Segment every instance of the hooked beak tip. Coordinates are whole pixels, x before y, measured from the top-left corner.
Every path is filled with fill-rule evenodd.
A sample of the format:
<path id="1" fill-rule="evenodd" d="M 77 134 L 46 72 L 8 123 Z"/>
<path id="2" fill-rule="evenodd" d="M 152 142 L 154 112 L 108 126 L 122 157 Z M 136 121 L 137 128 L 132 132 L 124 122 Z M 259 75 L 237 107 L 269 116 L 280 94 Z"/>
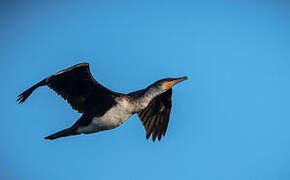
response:
<path id="1" fill-rule="evenodd" d="M 179 82 L 184 81 L 184 80 L 188 80 L 188 77 L 187 76 L 183 76 L 185 77 L 177 78 L 178 83 Z"/>
<path id="2" fill-rule="evenodd" d="M 186 76 L 179 78 L 176 79 L 174 84 L 176 84 L 183 81 L 188 79 L 188 77 Z"/>
<path id="3" fill-rule="evenodd" d="M 187 80 L 188 80 L 188 77 L 186 76 L 185 76 L 180 79 Z"/>

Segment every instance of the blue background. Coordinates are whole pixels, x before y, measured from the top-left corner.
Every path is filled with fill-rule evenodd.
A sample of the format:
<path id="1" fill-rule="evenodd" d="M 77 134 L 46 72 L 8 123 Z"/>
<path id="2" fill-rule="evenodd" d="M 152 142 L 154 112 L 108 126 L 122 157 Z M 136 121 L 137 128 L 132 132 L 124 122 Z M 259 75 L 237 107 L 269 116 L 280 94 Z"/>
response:
<path id="1" fill-rule="evenodd" d="M 282 0 L 246 1 L 183 1 L 158 0 L 118 1 L 109 0 L 87 1 L 7 1 L 0 2 L 0 78 L 1 84 L 0 179 L 6 180 L 57 179 L 184 179 L 207 180 L 219 179 L 224 180 L 290 180 L 290 175 L 290 82 L 290 3 Z M 64 138 L 52 141 L 43 140 L 44 137 L 72 125 L 81 116 L 63 100 L 48 88 L 40 88 L 22 105 L 18 105 L 15 101 L 18 94 L 49 75 L 80 62 L 90 62 L 91 71 L 96 80 L 112 90 L 125 93 L 140 89 L 161 78 L 187 75 L 190 79 L 174 87 L 172 113 L 166 136 L 159 143 L 145 140 L 145 132 L 136 114 L 120 127 L 110 131 Z"/>

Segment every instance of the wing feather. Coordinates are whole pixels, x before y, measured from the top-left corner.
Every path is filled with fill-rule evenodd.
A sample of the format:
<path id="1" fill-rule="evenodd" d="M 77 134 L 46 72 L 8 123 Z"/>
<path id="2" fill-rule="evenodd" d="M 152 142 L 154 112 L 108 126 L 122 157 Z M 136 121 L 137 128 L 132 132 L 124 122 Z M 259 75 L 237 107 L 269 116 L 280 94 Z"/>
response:
<path id="1" fill-rule="evenodd" d="M 104 113 L 109 107 L 115 103 L 114 98 L 117 96 L 121 96 L 121 94 L 112 91 L 103 86 L 94 79 L 90 72 L 89 65 L 88 63 L 81 63 L 61 71 L 43 80 L 18 96 L 18 102 L 23 103 L 32 92 L 38 87 L 46 85 L 53 90 L 70 104 L 72 107 L 74 109 L 81 113 L 94 109 L 100 113 Z"/>
<path id="2" fill-rule="evenodd" d="M 172 105 L 172 101 L 171 99 L 172 93 L 172 89 L 171 89 L 154 98 L 145 109 L 137 113 L 146 131 L 146 136 L 147 140 L 152 134 L 152 139 L 154 142 L 157 136 L 159 141 L 161 140 L 162 135 L 164 136 L 165 135 L 168 124 L 170 114 Z"/>

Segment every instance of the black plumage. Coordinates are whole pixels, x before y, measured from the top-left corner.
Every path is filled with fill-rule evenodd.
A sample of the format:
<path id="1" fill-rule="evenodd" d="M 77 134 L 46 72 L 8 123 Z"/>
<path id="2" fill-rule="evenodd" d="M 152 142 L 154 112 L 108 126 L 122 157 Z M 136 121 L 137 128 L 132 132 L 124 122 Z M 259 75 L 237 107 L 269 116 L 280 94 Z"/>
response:
<path id="1" fill-rule="evenodd" d="M 111 129 L 117 127 L 135 113 L 137 113 L 142 122 L 146 131 L 146 136 L 147 140 L 152 134 L 152 139 L 154 142 L 157 137 L 159 141 L 163 135 L 165 135 L 170 115 L 172 104 L 171 99 L 172 95 L 172 91 L 171 87 L 180 82 L 187 79 L 187 77 L 177 78 L 168 78 L 157 81 L 145 89 L 127 94 L 123 94 L 112 91 L 103 86 L 94 79 L 91 74 L 87 63 L 82 63 L 66 69 L 46 78 L 19 95 L 17 101 L 22 104 L 35 89 L 41 86 L 47 86 L 53 90 L 70 104 L 73 109 L 84 115 L 71 127 L 46 137 L 46 139 L 54 139 L 65 136 L 96 132 L 103 130 Z"/>
<path id="2" fill-rule="evenodd" d="M 152 133 L 152 138 L 154 142 L 157 136 L 159 140 L 161 139 L 162 135 L 164 136 L 166 132 L 170 115 L 172 104 L 171 99 L 172 93 L 172 89 L 169 89 L 169 90 L 159 95 L 153 99 L 151 101 L 147 107 L 143 110 L 137 113 L 143 124 L 146 131 L 146 138 L 148 139 Z"/>
<path id="3" fill-rule="evenodd" d="M 87 63 L 83 63 L 71 67 L 57 73 L 41 81 L 31 88 L 27 90 L 18 96 L 19 103 L 23 103 L 28 97 L 32 92 L 32 91 L 41 86 L 47 86 L 53 90 L 70 104 L 72 108 L 80 113 L 85 113 L 91 111 L 98 112 L 100 116 L 104 114 L 108 109 L 116 103 L 114 100 L 115 97 L 122 96 L 122 94 L 114 92 L 106 88 L 96 81 L 92 76 L 89 69 L 89 65 Z"/>

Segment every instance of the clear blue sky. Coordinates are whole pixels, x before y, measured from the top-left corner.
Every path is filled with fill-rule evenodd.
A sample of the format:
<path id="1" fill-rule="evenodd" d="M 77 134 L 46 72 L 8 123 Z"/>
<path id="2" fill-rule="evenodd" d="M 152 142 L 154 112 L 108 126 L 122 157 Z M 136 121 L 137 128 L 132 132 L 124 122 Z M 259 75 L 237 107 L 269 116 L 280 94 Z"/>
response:
<path id="1" fill-rule="evenodd" d="M 109 0 L 87 1 L 20 1 L 9 0 L 0 2 L 0 78 L 1 84 L 0 179 L 6 180 L 61 179 L 111 179 L 134 180 L 163 179 L 170 180 L 183 179 L 206 180 L 289 180 L 290 176 L 290 47 L 290 3 L 286 1 L 246 1 L 182 1 L 159 0 L 117 1 Z M 40 88 L 22 105 L 15 104 L 16 96 L 30 86 L 55 72 L 81 62 L 89 62 L 94 78 L 112 90 L 126 93 L 143 88 L 156 80 L 167 77 L 188 76 L 189 80 L 173 88 L 173 108 L 167 134 L 160 143 L 145 140 L 145 132 L 138 118 L 134 116 L 117 129 L 95 134 L 64 138 L 53 141 L 43 140 L 45 136 L 72 125 L 81 115 L 72 110 L 68 104 L 48 88 Z"/>

